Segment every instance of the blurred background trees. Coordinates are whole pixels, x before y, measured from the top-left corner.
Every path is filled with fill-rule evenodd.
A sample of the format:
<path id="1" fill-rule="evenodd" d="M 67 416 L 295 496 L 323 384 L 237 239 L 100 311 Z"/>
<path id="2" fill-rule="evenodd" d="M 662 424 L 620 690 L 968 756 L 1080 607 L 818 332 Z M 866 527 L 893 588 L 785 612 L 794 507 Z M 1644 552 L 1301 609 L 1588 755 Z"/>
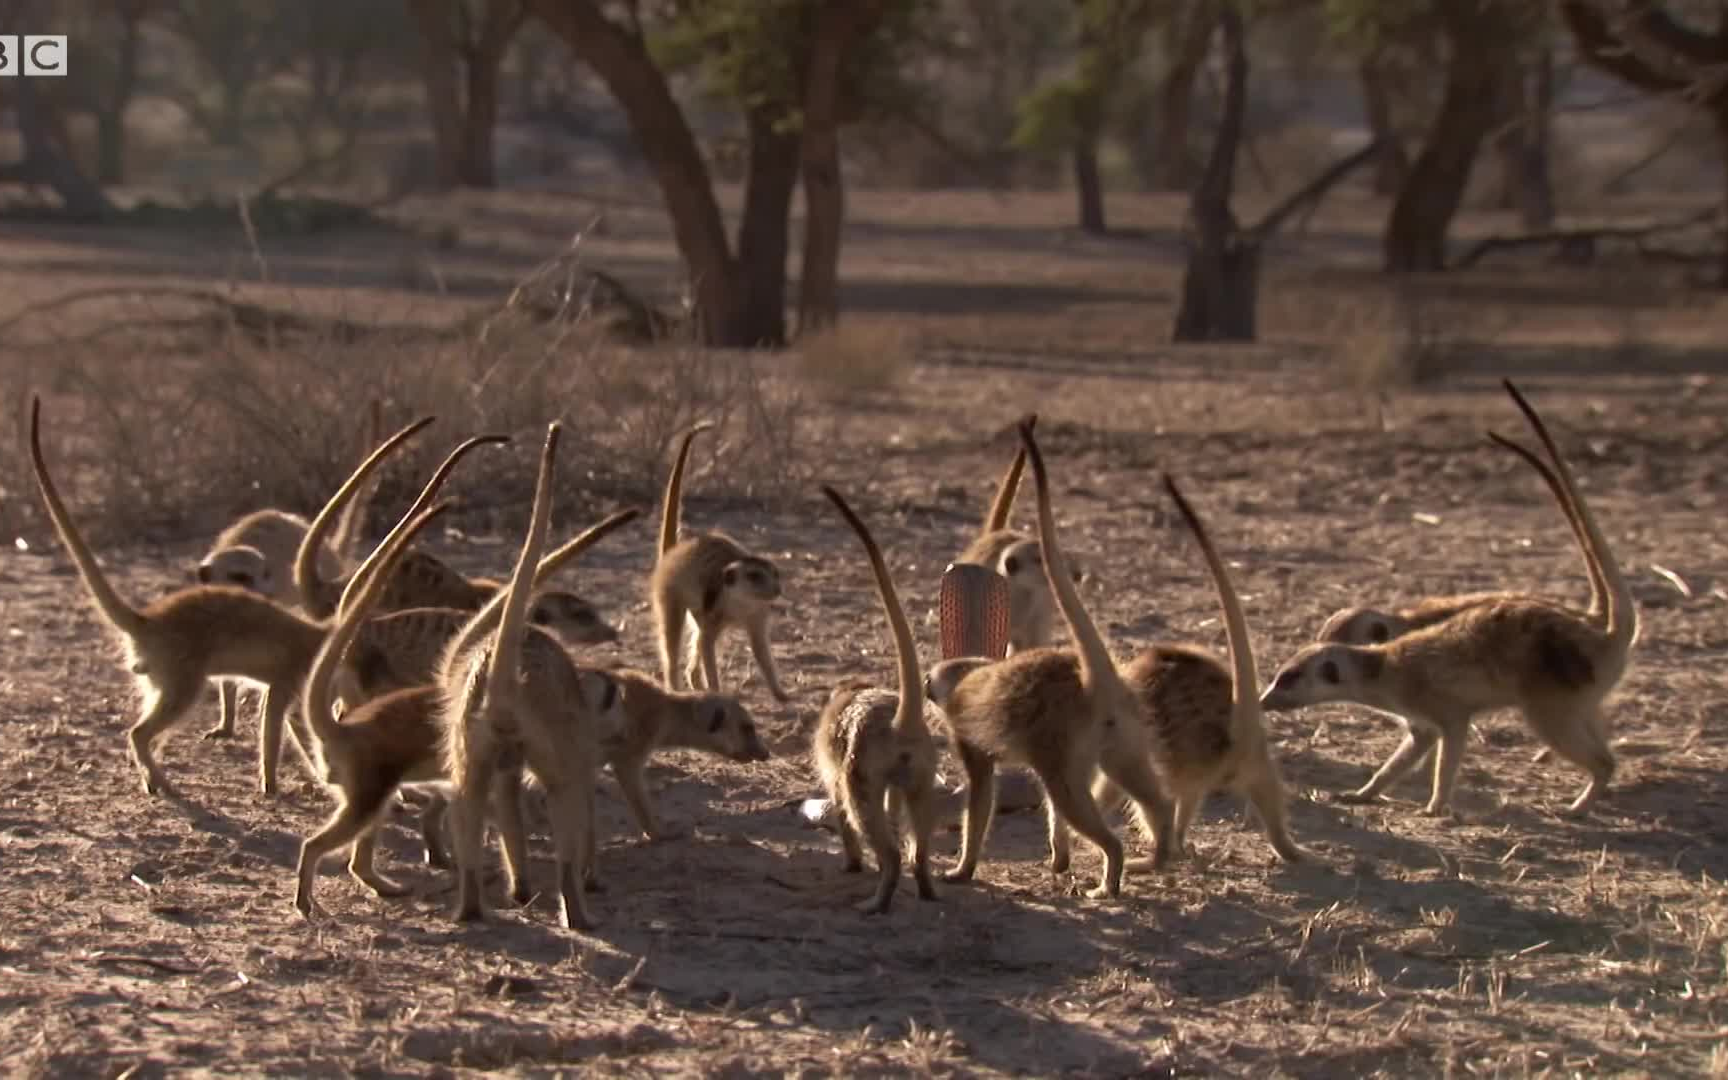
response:
<path id="1" fill-rule="evenodd" d="M 596 159 L 653 179 L 673 229 L 702 338 L 717 345 L 776 345 L 839 319 L 847 185 L 1071 189 L 1079 231 L 1105 234 L 1110 191 L 1168 192 L 1185 197 L 1222 167 L 1214 152 L 1229 115 L 1220 25 L 1239 18 L 1247 69 L 1229 185 L 1282 199 L 1352 150 L 1379 139 L 1371 168 L 1352 181 L 1386 199 L 1379 260 L 1388 273 L 1432 273 L 1452 269 L 1451 223 L 1466 202 L 1508 211 L 1508 228 L 1544 235 L 1566 219 L 1572 197 L 1595 197 L 1585 177 L 1610 169 L 1618 189 L 1659 175 L 1717 169 L 1716 198 L 1728 200 L 1728 37 L 1721 4 L 1610 0 L 686 0 L 0 0 L 4 26 L 71 36 L 69 78 L 0 81 L 0 107 L 11 120 L 0 180 L 22 186 L 22 197 L 86 220 L 121 214 L 143 194 L 196 199 L 313 189 L 373 201 L 418 191 L 582 183 L 571 167 Z M 1711 128 L 1717 162 L 1684 140 L 1611 153 L 1589 136 L 1613 110 Z M 1719 244 L 1718 278 L 1728 285 L 1728 244 Z"/>

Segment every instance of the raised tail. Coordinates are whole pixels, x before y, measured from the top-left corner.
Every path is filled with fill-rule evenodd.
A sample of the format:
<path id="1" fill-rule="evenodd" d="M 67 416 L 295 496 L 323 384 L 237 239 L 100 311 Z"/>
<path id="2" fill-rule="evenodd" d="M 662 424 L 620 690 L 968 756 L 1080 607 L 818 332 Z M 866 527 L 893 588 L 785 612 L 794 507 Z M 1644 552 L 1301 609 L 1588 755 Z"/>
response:
<path id="1" fill-rule="evenodd" d="M 882 604 L 894 635 L 898 673 L 898 703 L 893 725 L 897 733 L 924 730 L 924 691 L 914 638 L 880 549 L 867 527 L 834 488 L 824 485 L 821 489 L 861 540 L 871 565 Z"/>
<path id="2" fill-rule="evenodd" d="M 345 566 L 353 567 L 361 560 L 358 550 L 369 513 L 371 500 L 375 496 L 378 485 L 375 477 L 348 502 L 339 517 L 331 534 L 330 546 Z M 364 447 L 376 447 L 384 438 L 381 400 L 374 398 L 369 402 Z"/>
<path id="3" fill-rule="evenodd" d="M 386 457 L 405 441 L 433 422 L 436 417 L 426 416 L 395 433 L 368 456 L 329 499 L 308 528 L 297 551 L 293 569 L 294 582 L 304 610 L 314 618 L 328 617 L 336 606 L 327 595 L 326 584 L 318 577 L 317 554 L 338 514 Z"/>
<path id="4" fill-rule="evenodd" d="M 1163 479 L 1165 487 L 1200 546 L 1217 591 L 1223 613 L 1232 665 L 1232 736 L 1239 739 L 1246 734 L 1242 729 L 1260 716 L 1258 676 L 1245 616 L 1238 596 L 1233 587 L 1226 565 L 1218 553 L 1202 521 L 1182 493 L 1173 477 L 1166 473 Z"/>
<path id="5" fill-rule="evenodd" d="M 541 559 L 533 581 L 533 587 L 537 589 L 566 564 L 578 557 L 610 533 L 640 517 L 643 511 L 639 508 L 628 508 L 616 512 L 592 526 Z"/>
<path id="6" fill-rule="evenodd" d="M 483 445 L 496 445 L 510 442 L 510 436 L 498 434 L 469 437 L 450 452 L 437 468 L 405 515 L 412 516 L 429 504 L 446 481 L 451 471 L 469 452 Z M 360 576 L 365 567 L 360 567 L 349 575 L 348 587 L 352 587 L 356 578 Z M 337 610 L 341 611 L 339 602 Z"/>
<path id="7" fill-rule="evenodd" d="M 1606 593 L 1606 622 L 1604 630 L 1616 647 L 1622 650 L 1629 649 L 1637 634 L 1638 619 L 1634 598 L 1622 571 L 1586 502 L 1579 491 L 1573 474 L 1539 415 L 1510 380 L 1505 378 L 1503 385 L 1523 413 L 1545 448 L 1568 497 L 1564 508 L 1587 539 L 1588 549 L 1599 567 Z"/>
<path id="8" fill-rule="evenodd" d="M 1077 649 L 1083 682 L 1089 687 L 1095 686 L 1098 679 L 1114 675 L 1115 669 L 1107 644 L 1086 611 L 1075 587 L 1075 583 L 1058 543 L 1051 504 L 1047 471 L 1030 423 L 1021 421 L 1019 433 L 1032 465 L 1037 493 L 1040 544 L 1047 578 Z"/>
<path id="9" fill-rule="evenodd" d="M 58 536 L 70 553 L 81 577 L 105 620 L 130 638 L 135 637 L 145 629 L 147 622 L 140 611 L 121 597 L 112 587 L 71 518 L 48 471 L 40 443 L 40 396 L 32 394 L 29 434 L 31 459 L 38 487 Z"/>
<path id="10" fill-rule="evenodd" d="M 683 480 L 691 445 L 696 435 L 715 426 L 712 421 L 701 421 L 688 428 L 682 436 L 676 458 L 669 476 L 663 499 L 662 520 L 657 555 L 663 555 L 677 543 L 680 524 Z"/>
<path id="11" fill-rule="evenodd" d="M 548 427 L 541 457 L 529 527 L 516 564 L 506 587 L 499 626 L 486 676 L 486 706 L 493 725 L 507 730 L 514 726 L 514 712 L 520 684 L 521 659 L 526 629 L 526 614 L 532 590 L 532 581 L 549 529 L 554 467 L 562 425 L 554 421 Z"/>
<path id="12" fill-rule="evenodd" d="M 1027 455 L 1025 448 L 1022 444 L 1017 449 L 1008 469 L 1000 480 L 999 485 L 982 526 L 980 535 L 986 535 L 1007 528 L 1023 473 Z M 1029 428 L 1036 427 L 1037 413 L 1028 413 L 1020 421 Z"/>
<path id="13" fill-rule="evenodd" d="M 1593 618 L 1606 618 L 1607 589 L 1600 566 L 1592 550 L 1587 533 L 1583 530 L 1576 515 L 1572 511 L 1563 484 L 1550 466 L 1527 447 L 1496 432 L 1488 431 L 1489 439 L 1516 454 L 1540 474 L 1564 514 L 1585 562 L 1591 590 L 1589 613 Z"/>
<path id="14" fill-rule="evenodd" d="M 453 500 L 443 500 L 422 511 L 410 511 L 356 570 L 343 594 L 339 614 L 319 650 L 304 685 L 302 697 L 304 718 L 315 739 L 322 744 L 339 737 L 340 725 L 334 715 L 334 679 L 342 658 L 370 614 L 392 570 L 409 543 L 436 517 L 453 505 Z"/>

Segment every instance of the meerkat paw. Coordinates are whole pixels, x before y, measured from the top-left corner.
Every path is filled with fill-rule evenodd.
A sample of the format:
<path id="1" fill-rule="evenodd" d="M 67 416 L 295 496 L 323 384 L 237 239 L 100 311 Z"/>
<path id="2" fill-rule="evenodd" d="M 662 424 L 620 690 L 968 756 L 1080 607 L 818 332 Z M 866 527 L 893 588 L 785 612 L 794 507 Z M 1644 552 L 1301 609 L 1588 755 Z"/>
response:
<path id="1" fill-rule="evenodd" d="M 1120 894 L 1120 887 L 1104 883 L 1087 890 L 1084 895 L 1090 900 L 1098 900 L 1117 899 Z"/>
<path id="2" fill-rule="evenodd" d="M 394 880 L 379 874 L 372 874 L 362 877 L 356 875 L 359 881 L 381 898 L 398 898 L 408 895 L 410 890 Z"/>
<path id="3" fill-rule="evenodd" d="M 214 740 L 231 738 L 234 734 L 234 730 L 231 726 L 223 724 L 218 725 L 205 731 L 201 737 L 205 740 Z"/>
<path id="4" fill-rule="evenodd" d="M 1377 793 L 1368 792 L 1364 789 L 1357 789 L 1352 791 L 1333 793 L 1332 802 L 1348 805 L 1366 805 L 1380 801 Z"/>
<path id="5" fill-rule="evenodd" d="M 871 915 L 886 914 L 890 910 L 891 902 L 887 897 L 873 896 L 855 904 L 855 909 L 864 915 Z"/>

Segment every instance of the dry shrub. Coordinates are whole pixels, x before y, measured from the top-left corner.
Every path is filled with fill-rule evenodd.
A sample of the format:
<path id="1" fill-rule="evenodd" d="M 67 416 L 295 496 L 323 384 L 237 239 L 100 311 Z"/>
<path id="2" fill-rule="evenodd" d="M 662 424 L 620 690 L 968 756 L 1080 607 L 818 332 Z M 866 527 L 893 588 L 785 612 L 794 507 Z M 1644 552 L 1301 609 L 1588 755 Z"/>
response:
<path id="1" fill-rule="evenodd" d="M 887 322 L 849 321 L 799 336 L 797 344 L 798 371 L 804 382 L 828 399 L 843 399 L 860 395 L 882 394 L 896 389 L 904 380 L 914 360 L 916 343 L 909 328 Z"/>
<path id="2" fill-rule="evenodd" d="M 364 454 L 366 404 L 381 401 L 387 429 L 429 413 L 440 419 L 383 471 L 379 513 L 399 508 L 450 446 L 469 434 L 492 430 L 520 436 L 507 451 L 484 451 L 466 460 L 449 485 L 468 520 L 528 501 L 539 425 L 560 417 L 568 426 L 560 514 L 580 518 L 601 502 L 651 501 L 662 477 L 666 449 L 679 429 L 699 418 L 717 421 L 717 437 L 706 441 L 698 464 L 719 464 L 707 493 L 774 499 L 816 469 L 796 388 L 774 378 L 760 357 L 677 344 L 640 349 L 608 344 L 580 324 L 508 318 L 447 334 L 422 327 L 359 329 L 374 320 L 336 319 L 298 305 L 264 333 L 210 315 L 211 305 L 179 299 L 123 300 L 117 294 L 13 324 L 28 344 L 9 334 L 0 359 L 0 391 L 20 416 L 32 390 L 46 397 L 45 447 L 80 522 L 93 538 L 109 541 L 207 536 L 241 512 L 268 505 L 313 512 Z M 8 536 L 45 528 L 20 438 L 0 448 L 0 465 L 14 482 L 0 492 L 0 526 Z"/>

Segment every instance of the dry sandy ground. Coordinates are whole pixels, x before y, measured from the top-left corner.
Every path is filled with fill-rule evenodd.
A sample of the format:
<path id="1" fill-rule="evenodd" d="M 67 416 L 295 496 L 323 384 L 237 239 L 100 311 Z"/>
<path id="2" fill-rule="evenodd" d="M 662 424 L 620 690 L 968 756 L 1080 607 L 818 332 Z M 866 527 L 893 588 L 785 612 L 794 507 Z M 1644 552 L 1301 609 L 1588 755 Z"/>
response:
<path id="1" fill-rule="evenodd" d="M 1511 716 L 1481 722 L 1460 781 L 1456 821 L 1420 817 L 1425 781 L 1412 778 L 1381 806 L 1342 806 L 1329 795 L 1358 785 L 1398 741 L 1394 722 L 1355 709 L 1318 709 L 1270 721 L 1310 865 L 1282 868 L 1239 803 L 1216 798 L 1194 828 L 1192 857 L 1164 875 L 1131 874 L 1119 902 L 1084 900 L 1097 860 L 1082 847 L 1071 876 L 1050 876 L 1040 813 L 1003 814 L 977 881 L 920 904 L 908 888 L 886 918 L 854 913 L 869 879 L 842 874 L 837 838 L 801 823 L 794 805 L 813 790 L 805 731 L 830 686 L 847 675 L 892 676 L 887 634 L 851 537 L 818 497 L 752 509 L 691 496 L 686 520 L 725 527 L 784 561 L 794 610 L 775 635 L 796 703 L 776 708 L 735 648 L 726 667 L 769 734 L 775 761 L 751 767 L 669 753 L 651 772 L 662 811 L 684 835 L 653 844 L 632 835 L 614 787 L 603 784 L 601 928 L 581 935 L 557 929 L 555 898 L 471 927 L 451 923 L 449 878 L 422 866 L 407 819 L 387 829 L 380 865 L 413 888 L 410 899 L 382 902 L 330 865 L 318 886 L 328 917 L 304 922 L 290 906 L 296 847 L 332 804 L 290 755 L 279 798 L 256 794 L 250 709 L 236 741 L 200 741 L 214 697 L 162 755 L 184 801 L 146 798 L 124 751 L 131 690 L 59 548 L 0 560 L 0 624 L 7 633 L 0 776 L 0 1068 L 11 1075 L 312 1074 L 412 1075 L 482 1069 L 643 1073 L 1230 1075 L 1696 1073 L 1728 1068 L 1728 785 L 1720 656 L 1728 640 L 1722 461 L 1728 385 L 1713 378 L 1561 370 L 1514 351 L 1393 402 L 1391 432 L 1379 430 L 1326 351 L 1301 342 L 1236 351 L 1157 348 L 1170 291 L 1166 267 L 1153 313 L 1133 315 L 1137 253 L 1023 256 L 1072 285 L 993 295 L 988 276 L 960 286 L 929 316 L 907 314 L 894 269 L 956 245 L 913 212 L 861 201 L 865 316 L 912 319 L 919 359 L 897 392 L 853 403 L 836 431 L 834 481 L 877 530 L 932 657 L 934 582 L 980 516 L 1019 410 L 1038 408 L 1065 540 L 1095 571 L 1085 597 L 1122 654 L 1164 637 L 1223 646 L 1211 582 L 1156 484 L 1160 468 L 1179 474 L 1235 569 L 1264 678 L 1338 605 L 1511 583 L 1581 602 L 1585 580 L 1562 519 L 1534 475 L 1480 437 L 1485 425 L 1522 434 L 1496 378 L 1513 372 L 1550 419 L 1634 584 L 1645 622 L 1634 665 L 1611 710 L 1622 764 L 1609 798 L 1580 820 L 1558 814 L 1583 781 L 1568 765 L 1529 763 L 1534 742 Z M 627 629 L 617 655 L 639 664 L 651 658 L 643 587 L 653 529 L 642 525 L 597 549 L 574 578 Z M 104 552 L 125 594 L 142 599 L 174 586 L 194 546 Z M 1085 245 L 1035 217 L 1017 234 L 979 226 L 964 261 L 1009 273 L 1039 226 L 1062 251 Z M 502 570 L 514 532 L 437 549 L 466 567 Z M 1579 328 L 1595 302 L 1521 326 L 1533 338 Z M 86 253 L 67 241 L 58 270 L 37 275 L 76 288 Z M 534 835 L 534 881 L 550 882 L 549 837 Z M 945 862 L 957 846 L 950 819 L 937 844 Z M 971 308 L 1019 312 L 1003 328 Z M 1683 577 L 1689 598 L 1650 567 Z"/>

